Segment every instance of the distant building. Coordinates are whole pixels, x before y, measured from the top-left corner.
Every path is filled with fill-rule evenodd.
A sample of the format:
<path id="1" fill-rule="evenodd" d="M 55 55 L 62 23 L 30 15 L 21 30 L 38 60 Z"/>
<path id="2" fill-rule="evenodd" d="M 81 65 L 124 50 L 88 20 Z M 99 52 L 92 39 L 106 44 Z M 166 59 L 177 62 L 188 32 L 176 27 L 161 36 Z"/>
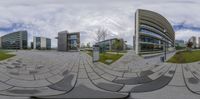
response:
<path id="1" fill-rule="evenodd" d="M 31 45 L 31 49 L 35 48 L 33 46 L 33 42 L 31 42 L 30 45 Z"/>
<path id="2" fill-rule="evenodd" d="M 116 40 L 120 40 L 120 42 L 122 42 L 121 50 L 125 50 L 126 49 L 126 45 L 123 39 L 113 38 L 114 39 L 110 39 L 106 40 L 96 43 L 96 45 L 99 45 L 100 49 L 102 49 L 106 51 L 112 51 L 116 50 L 113 44 L 114 44 Z"/>
<path id="3" fill-rule="evenodd" d="M 200 49 L 200 36 L 198 39 L 198 46 Z"/>
<path id="4" fill-rule="evenodd" d="M 58 51 L 78 51 L 80 47 L 80 33 L 78 32 L 69 33 L 68 31 L 61 31 L 63 32 L 59 32 L 58 35 L 57 40 L 58 38 Z"/>
<path id="5" fill-rule="evenodd" d="M 28 41 L 28 35 L 27 31 L 19 31 L 11 33 L 5 35 L 1 37 L 1 47 L 4 49 L 27 49 Z"/>
<path id="6" fill-rule="evenodd" d="M 175 46 L 184 47 L 186 47 L 186 45 L 184 41 L 185 40 L 175 40 Z"/>
<path id="7" fill-rule="evenodd" d="M 40 49 L 44 50 L 47 49 L 51 49 L 51 39 L 43 37 L 33 37 L 33 48 L 35 49 L 42 50 Z"/>
<path id="8" fill-rule="evenodd" d="M 197 41 L 195 36 L 192 36 L 189 40 L 189 42 L 192 42 L 193 44 L 192 48 L 196 48 L 197 46 Z"/>

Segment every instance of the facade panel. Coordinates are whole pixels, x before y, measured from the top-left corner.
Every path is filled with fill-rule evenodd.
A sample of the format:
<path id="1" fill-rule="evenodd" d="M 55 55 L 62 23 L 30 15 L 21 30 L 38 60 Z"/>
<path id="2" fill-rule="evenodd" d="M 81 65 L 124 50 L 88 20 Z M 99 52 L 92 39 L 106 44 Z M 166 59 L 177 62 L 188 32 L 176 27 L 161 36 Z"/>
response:
<path id="1" fill-rule="evenodd" d="M 168 21 L 164 17 L 157 13 L 151 11 L 139 9 L 139 10 L 136 11 L 135 18 L 135 31 L 134 42 L 134 46 L 136 54 L 147 54 L 160 53 L 168 51 L 174 50 L 175 40 L 175 34 L 172 27 Z"/>
<path id="2" fill-rule="evenodd" d="M 33 40 L 33 45 L 34 47 L 32 48 L 40 50 L 42 49 L 43 50 L 47 49 L 51 49 L 51 39 L 43 37 L 34 37 Z"/>

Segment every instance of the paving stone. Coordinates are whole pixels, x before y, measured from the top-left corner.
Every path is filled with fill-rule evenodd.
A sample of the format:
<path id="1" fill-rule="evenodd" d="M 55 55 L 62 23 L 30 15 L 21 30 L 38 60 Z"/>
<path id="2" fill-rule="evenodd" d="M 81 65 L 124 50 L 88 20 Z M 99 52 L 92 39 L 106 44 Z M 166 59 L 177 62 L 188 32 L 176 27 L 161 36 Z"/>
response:
<path id="1" fill-rule="evenodd" d="M 54 83 L 58 82 L 64 78 L 64 76 L 59 75 L 55 75 L 46 79 L 48 80 L 48 81 L 52 83 Z"/>
<path id="2" fill-rule="evenodd" d="M 76 77 L 77 76 L 76 73 L 73 73 L 65 75 L 64 79 L 63 79 L 60 81 L 52 85 L 48 86 L 50 88 L 56 90 L 63 91 L 67 91 L 71 90 L 74 86 L 75 85 Z"/>
<path id="3" fill-rule="evenodd" d="M 91 80 L 100 79 L 101 77 L 95 73 L 94 72 L 90 72 L 89 74 L 88 72 L 88 75 Z"/>
<path id="4" fill-rule="evenodd" d="M 166 65 L 165 67 L 158 71 L 150 75 L 148 75 L 149 78 L 153 80 L 157 79 L 158 78 L 167 72 L 170 66 L 171 65 Z"/>
<path id="5" fill-rule="evenodd" d="M 184 77 L 187 87 L 191 90 L 195 92 L 200 91 L 200 80 L 195 77 L 194 76 L 191 72 L 188 67 L 184 66 L 183 73 L 184 73 Z"/>
<path id="6" fill-rule="evenodd" d="M 112 99 L 118 99 L 122 98 L 124 99 L 128 97 L 128 94 L 126 93 L 119 93 L 111 92 L 100 89 L 96 87 L 87 79 L 79 79 L 77 86 L 71 91 L 69 93 L 60 95 L 53 96 L 39 97 L 40 98 L 52 98 L 50 99 L 57 98 L 80 98 L 78 99 L 82 98 L 99 99 L 103 98 Z"/>
<path id="7" fill-rule="evenodd" d="M 45 73 L 37 74 L 34 74 L 35 79 L 37 80 L 41 80 L 47 78 L 48 78 L 54 75 L 55 74 L 53 74 L 49 72 Z"/>
<path id="8" fill-rule="evenodd" d="M 105 89 L 103 90 L 114 91 L 118 91 L 124 86 L 122 84 L 118 84 L 111 82 L 105 80 L 101 78 L 102 79 L 92 80 L 95 84 L 97 86 L 100 88 Z"/>
<path id="9" fill-rule="evenodd" d="M 6 90 L 13 87 L 13 86 L 7 84 L 2 82 L 0 82 L 0 91 L 5 90 Z"/>
<path id="10" fill-rule="evenodd" d="M 156 90 L 161 88 L 167 85 L 172 78 L 173 77 L 162 76 L 157 79 L 151 82 L 142 84 L 137 86 L 132 89 L 132 92 L 147 92 Z"/>
<path id="11" fill-rule="evenodd" d="M 137 74 L 135 73 L 124 73 L 124 76 L 122 77 L 137 77 Z"/>
<path id="12" fill-rule="evenodd" d="M 52 83 L 47 82 L 49 81 L 44 80 L 40 80 L 28 81 L 15 79 L 11 79 L 7 81 L 6 82 L 6 83 L 14 86 L 25 87 L 41 87 L 50 85 Z"/>
<path id="13" fill-rule="evenodd" d="M 140 83 L 140 79 L 137 77 L 125 78 L 119 77 L 114 80 L 113 81 L 113 82 L 123 84 L 130 85 L 139 84 Z"/>
<path id="14" fill-rule="evenodd" d="M 105 72 L 100 69 L 97 67 L 93 67 L 93 70 L 99 75 L 101 75 L 105 73 Z"/>
<path id="15" fill-rule="evenodd" d="M 105 73 L 102 75 L 100 76 L 103 77 L 103 78 L 108 80 L 111 81 L 112 81 L 116 78 L 118 77 L 107 73 Z"/>
<path id="16" fill-rule="evenodd" d="M 85 69 L 79 69 L 78 78 L 81 79 L 87 79 L 87 77 L 88 79 L 87 74 Z"/>

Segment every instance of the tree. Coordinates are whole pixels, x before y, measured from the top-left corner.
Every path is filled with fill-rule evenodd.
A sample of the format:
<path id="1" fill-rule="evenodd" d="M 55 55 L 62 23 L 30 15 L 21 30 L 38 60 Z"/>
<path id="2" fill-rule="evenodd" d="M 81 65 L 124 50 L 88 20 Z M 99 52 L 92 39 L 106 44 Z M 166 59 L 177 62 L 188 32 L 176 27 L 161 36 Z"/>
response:
<path id="1" fill-rule="evenodd" d="M 88 42 L 86 46 L 88 48 L 92 47 L 90 46 L 90 42 Z"/>
<path id="2" fill-rule="evenodd" d="M 188 51 L 191 51 L 193 44 L 193 43 L 189 41 L 187 44 Z"/>
<path id="3" fill-rule="evenodd" d="M 120 39 L 116 39 L 118 40 L 115 40 L 113 44 L 113 48 L 117 51 L 118 54 L 120 50 L 123 50 L 123 43 Z"/>
<path id="4" fill-rule="evenodd" d="M 99 28 L 97 32 L 96 31 L 97 39 L 96 37 L 96 42 L 104 41 L 106 38 L 108 34 L 108 33 L 107 29 L 103 28 Z"/>
<path id="5" fill-rule="evenodd" d="M 85 48 L 86 47 L 84 43 L 81 43 L 81 48 Z"/>

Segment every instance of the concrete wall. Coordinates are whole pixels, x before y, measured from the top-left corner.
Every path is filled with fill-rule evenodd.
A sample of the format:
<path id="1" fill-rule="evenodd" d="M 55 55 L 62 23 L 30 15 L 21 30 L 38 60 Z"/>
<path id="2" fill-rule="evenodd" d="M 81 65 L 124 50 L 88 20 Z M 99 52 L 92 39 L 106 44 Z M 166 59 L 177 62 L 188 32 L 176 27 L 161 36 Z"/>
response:
<path id="1" fill-rule="evenodd" d="M 64 32 L 59 32 L 58 35 L 58 49 L 56 50 L 61 51 L 67 51 L 67 33 L 69 32 L 66 31 L 62 31 Z"/>

